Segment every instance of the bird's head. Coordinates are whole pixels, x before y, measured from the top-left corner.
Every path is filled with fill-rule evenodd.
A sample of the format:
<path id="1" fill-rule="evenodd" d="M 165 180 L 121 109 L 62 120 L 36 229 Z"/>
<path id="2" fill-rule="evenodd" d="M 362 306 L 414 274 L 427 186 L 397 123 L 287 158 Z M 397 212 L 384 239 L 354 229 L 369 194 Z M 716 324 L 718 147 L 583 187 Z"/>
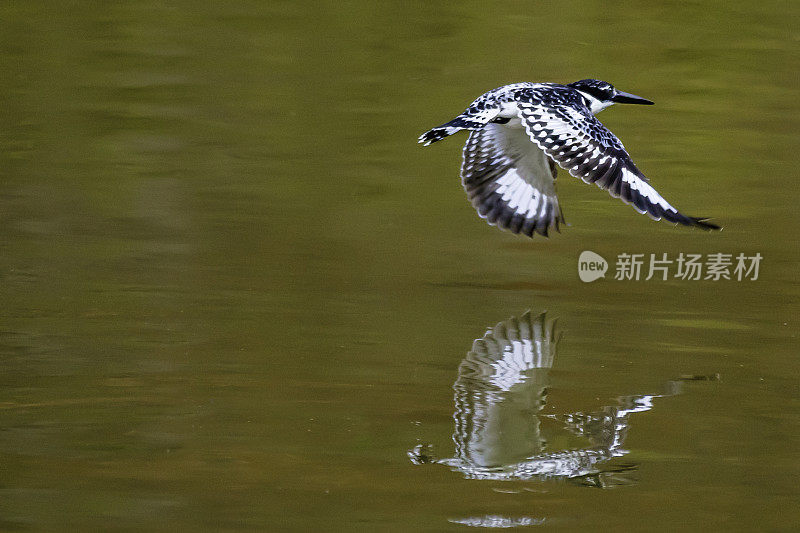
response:
<path id="1" fill-rule="evenodd" d="M 654 102 L 632 94 L 617 90 L 614 86 L 607 82 L 594 79 L 585 79 L 568 84 L 568 86 L 578 91 L 587 100 L 587 105 L 593 114 L 595 114 L 615 103 L 625 103 L 632 104 L 653 105 Z"/>

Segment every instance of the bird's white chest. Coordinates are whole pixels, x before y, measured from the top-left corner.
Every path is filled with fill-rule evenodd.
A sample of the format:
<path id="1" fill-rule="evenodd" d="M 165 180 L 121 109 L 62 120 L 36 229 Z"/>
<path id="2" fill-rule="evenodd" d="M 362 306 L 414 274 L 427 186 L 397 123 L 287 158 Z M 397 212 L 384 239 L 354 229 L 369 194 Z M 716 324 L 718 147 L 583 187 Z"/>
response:
<path id="1" fill-rule="evenodd" d="M 502 104 L 500 112 L 498 116 L 505 119 L 509 119 L 509 122 L 502 124 L 506 127 L 511 128 L 521 128 L 523 127 L 521 119 L 519 117 L 519 110 L 517 104 L 514 102 L 510 102 Z"/>

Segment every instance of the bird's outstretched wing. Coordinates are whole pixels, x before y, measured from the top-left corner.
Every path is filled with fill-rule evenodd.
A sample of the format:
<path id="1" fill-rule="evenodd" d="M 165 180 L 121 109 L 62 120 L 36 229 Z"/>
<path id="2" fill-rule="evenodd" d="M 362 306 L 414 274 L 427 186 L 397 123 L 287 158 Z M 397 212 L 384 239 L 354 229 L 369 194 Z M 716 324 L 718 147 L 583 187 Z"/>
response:
<path id="1" fill-rule="evenodd" d="M 462 182 L 470 200 L 480 215 L 491 223 L 515 233 L 521 233 L 532 237 L 534 232 L 547 236 L 550 227 L 558 228 L 564 219 L 558 204 L 554 182 L 557 169 L 539 148 L 531 143 L 524 129 L 507 127 L 492 123 L 471 132 L 463 151 L 463 162 L 461 170 Z"/>
<path id="2" fill-rule="evenodd" d="M 664 219 L 673 223 L 699 227 L 705 229 L 720 229 L 702 218 L 683 215 L 663 198 L 649 183 L 647 179 L 635 165 L 619 140 L 587 110 L 583 112 L 567 105 L 546 105 L 529 102 L 518 102 L 519 116 L 530 139 L 553 160 L 572 175 L 588 183 L 594 183 L 614 196 L 633 206 L 636 210 L 656 220 Z"/>

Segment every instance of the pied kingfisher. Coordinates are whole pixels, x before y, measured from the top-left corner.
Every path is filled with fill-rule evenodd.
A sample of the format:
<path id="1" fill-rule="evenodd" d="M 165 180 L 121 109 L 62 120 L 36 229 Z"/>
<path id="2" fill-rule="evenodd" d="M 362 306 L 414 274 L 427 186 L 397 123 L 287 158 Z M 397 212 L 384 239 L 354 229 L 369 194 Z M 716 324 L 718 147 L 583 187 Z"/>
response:
<path id="1" fill-rule="evenodd" d="M 461 174 L 463 185 L 469 198 L 481 217 L 493 225 L 532 237 L 535 232 L 547 237 L 550 226 L 558 230 L 564 219 L 555 190 L 557 165 L 587 183 L 593 183 L 654 219 L 706 229 L 720 229 L 706 219 L 683 215 L 659 194 L 635 165 L 619 140 L 595 118 L 594 114 L 616 103 L 653 105 L 652 101 L 616 89 L 609 83 L 591 78 L 564 85 L 553 83 L 515 83 L 492 90 L 479 97 L 461 114 L 452 120 L 421 135 L 418 140 L 426 146 L 464 129 L 471 130 L 463 151 Z"/>

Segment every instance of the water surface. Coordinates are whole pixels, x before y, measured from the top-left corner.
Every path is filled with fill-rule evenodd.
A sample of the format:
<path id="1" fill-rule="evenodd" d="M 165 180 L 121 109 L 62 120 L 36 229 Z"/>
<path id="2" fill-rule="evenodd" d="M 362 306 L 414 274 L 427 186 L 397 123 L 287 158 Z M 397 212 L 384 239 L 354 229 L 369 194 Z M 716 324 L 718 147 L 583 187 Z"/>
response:
<path id="1" fill-rule="evenodd" d="M 790 530 L 798 523 L 798 248 L 797 200 L 798 60 L 797 8 L 790 2 L 598 4 L 589 2 L 461 4 L 252 2 L 212 5 L 134 1 L 116 5 L 9 2 L 0 8 L 5 23 L 0 42 L 0 302 L 0 530 L 75 531 L 461 530 L 471 526 L 545 527 L 566 530 Z M 549 239 L 530 240 L 499 231 L 480 221 L 465 198 L 457 177 L 463 135 L 424 149 L 414 143 L 421 132 L 452 117 L 483 91 L 514 81 L 571 81 L 594 76 L 656 101 L 653 107 L 616 106 L 601 115 L 663 195 L 688 214 L 713 216 L 725 231 L 708 233 L 657 223 L 562 172 L 558 187 L 569 227 Z M 528 312 L 557 320 L 559 342 L 547 369 L 522 368 L 522 381 L 490 402 L 463 382 L 459 367 L 488 329 Z M 762 254 L 759 280 L 613 281 L 580 282 L 576 259 L 586 249 L 613 261 L 621 253 Z M 539 457 L 605 447 L 607 455 L 569 475 L 475 476 L 475 468 L 499 472 Z M 580 432 L 580 416 L 624 419 L 618 434 Z M 458 432 L 472 404 L 489 410 L 471 432 Z M 487 455 L 467 454 L 476 441 Z"/>

